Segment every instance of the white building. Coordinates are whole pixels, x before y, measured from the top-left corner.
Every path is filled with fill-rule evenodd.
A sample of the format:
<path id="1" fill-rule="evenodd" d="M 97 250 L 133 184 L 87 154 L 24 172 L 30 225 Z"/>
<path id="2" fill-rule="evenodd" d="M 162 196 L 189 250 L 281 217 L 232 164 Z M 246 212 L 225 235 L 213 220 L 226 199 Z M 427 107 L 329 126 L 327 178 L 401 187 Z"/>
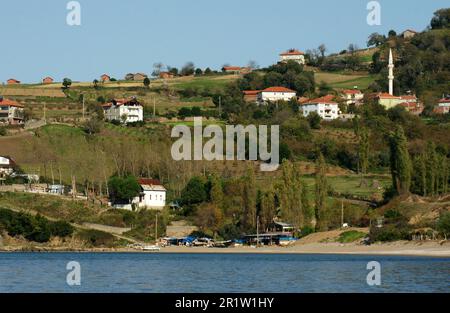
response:
<path id="1" fill-rule="evenodd" d="M 291 49 L 287 51 L 280 54 L 280 62 L 286 62 L 290 60 L 295 61 L 300 64 L 303 65 L 305 64 L 305 58 L 304 53 L 298 50 L 295 49 Z"/>
<path id="2" fill-rule="evenodd" d="M 343 90 L 341 95 L 343 100 L 344 100 L 347 105 L 353 105 L 357 106 L 361 105 L 364 98 L 364 94 L 359 90 L 355 88 L 356 89 L 351 89 Z"/>
<path id="3" fill-rule="evenodd" d="M 339 118 L 341 113 L 337 102 L 331 101 L 329 97 L 325 96 L 325 97 L 314 99 L 307 102 L 300 106 L 303 112 L 303 116 L 307 117 L 310 113 L 315 112 L 324 120 L 333 120 Z"/>
<path id="4" fill-rule="evenodd" d="M 257 94 L 257 103 L 261 105 L 262 104 L 266 104 L 269 102 L 285 101 L 287 102 L 291 100 L 292 98 L 296 98 L 296 92 L 290 89 L 283 87 L 272 87 L 264 89 Z"/>
<path id="5" fill-rule="evenodd" d="M 130 123 L 134 122 L 143 121 L 143 107 L 134 97 L 129 99 L 116 99 L 109 103 L 103 105 L 104 115 L 106 120 L 111 121 L 116 120 L 121 122 Z"/>
<path id="6" fill-rule="evenodd" d="M 0 123 L 7 124 L 15 125 L 19 125 L 24 123 L 24 107 L 15 101 L 3 98 L 3 96 L 0 96 Z"/>
<path id="7" fill-rule="evenodd" d="M 133 199 L 132 203 L 136 205 L 138 208 L 142 208 L 155 209 L 161 210 L 165 207 L 166 203 L 166 190 L 164 186 L 157 180 L 153 179 L 138 179 L 139 183 L 141 187 L 141 192 L 139 196 Z"/>
<path id="8" fill-rule="evenodd" d="M 10 157 L 4 156 L 0 156 L 0 179 L 4 179 L 7 176 L 9 176 L 13 174 L 14 172 L 14 168 L 16 167 L 16 163 Z"/>

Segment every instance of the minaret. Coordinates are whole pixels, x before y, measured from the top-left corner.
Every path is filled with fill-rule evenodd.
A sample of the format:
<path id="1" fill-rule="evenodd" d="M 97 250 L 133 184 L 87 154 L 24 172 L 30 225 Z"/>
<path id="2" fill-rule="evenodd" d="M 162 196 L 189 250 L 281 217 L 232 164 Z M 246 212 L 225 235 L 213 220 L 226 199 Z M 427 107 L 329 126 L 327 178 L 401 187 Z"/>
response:
<path id="1" fill-rule="evenodd" d="M 388 64 L 389 74 L 388 78 L 389 80 L 389 94 L 393 96 L 394 92 L 394 76 L 393 72 L 394 66 L 393 58 L 392 49 L 390 49 L 389 58 L 389 66 Z"/>

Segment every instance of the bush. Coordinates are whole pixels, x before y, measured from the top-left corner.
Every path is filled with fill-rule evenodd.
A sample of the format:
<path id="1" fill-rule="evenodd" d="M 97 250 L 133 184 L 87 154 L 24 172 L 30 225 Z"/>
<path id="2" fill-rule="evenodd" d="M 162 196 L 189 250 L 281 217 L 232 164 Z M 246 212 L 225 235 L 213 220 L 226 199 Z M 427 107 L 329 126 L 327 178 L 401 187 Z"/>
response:
<path id="1" fill-rule="evenodd" d="M 445 212 L 441 214 L 437 223 L 437 230 L 441 233 L 446 237 L 449 236 L 450 232 L 450 212 Z"/>
<path id="2" fill-rule="evenodd" d="M 65 222 L 61 221 L 54 222 L 50 221 L 46 218 L 39 215 L 35 216 L 29 215 L 30 214 L 18 213 L 4 209 L 0 209 L 0 225 L 7 231 L 10 236 L 22 236 L 31 241 L 40 242 L 48 242 L 52 236 L 66 237 L 73 233 L 73 229 L 71 225 Z"/>
<path id="3" fill-rule="evenodd" d="M 7 133 L 7 131 L 5 127 L 0 127 L 0 136 L 5 136 Z"/>
<path id="4" fill-rule="evenodd" d="M 96 230 L 81 230 L 77 235 L 78 238 L 86 242 L 95 247 L 103 246 L 110 247 L 114 246 L 115 241 L 115 237 L 112 235 L 108 233 Z"/>
<path id="5" fill-rule="evenodd" d="M 358 231 L 352 230 L 353 231 L 348 231 L 341 233 L 337 241 L 341 243 L 349 243 L 354 242 L 363 238 L 367 235 L 366 234 Z"/>
<path id="6" fill-rule="evenodd" d="M 402 240 L 410 240 L 410 233 L 411 229 L 407 225 L 391 224 L 381 227 L 382 228 L 372 227 L 370 230 L 369 239 L 370 237 L 370 242 L 386 242 Z"/>

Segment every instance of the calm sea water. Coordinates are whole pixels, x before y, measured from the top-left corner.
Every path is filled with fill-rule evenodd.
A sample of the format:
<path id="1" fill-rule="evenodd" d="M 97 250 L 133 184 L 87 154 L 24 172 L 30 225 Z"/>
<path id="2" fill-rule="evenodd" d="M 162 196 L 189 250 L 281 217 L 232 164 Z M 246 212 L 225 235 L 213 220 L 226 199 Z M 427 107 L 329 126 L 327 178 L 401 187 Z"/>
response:
<path id="1" fill-rule="evenodd" d="M 197 254 L 185 254 L 97 253 L 0 253 L 0 292 L 178 292 L 182 293 L 187 292 L 301 292 L 450 292 L 450 258 L 326 255 Z M 366 284 L 366 277 L 369 272 L 366 268 L 368 261 L 378 261 L 381 265 L 381 286 L 371 287 Z M 78 261 L 81 267 L 81 286 L 70 287 L 66 282 L 66 277 L 69 272 L 65 267 L 69 261 Z"/>

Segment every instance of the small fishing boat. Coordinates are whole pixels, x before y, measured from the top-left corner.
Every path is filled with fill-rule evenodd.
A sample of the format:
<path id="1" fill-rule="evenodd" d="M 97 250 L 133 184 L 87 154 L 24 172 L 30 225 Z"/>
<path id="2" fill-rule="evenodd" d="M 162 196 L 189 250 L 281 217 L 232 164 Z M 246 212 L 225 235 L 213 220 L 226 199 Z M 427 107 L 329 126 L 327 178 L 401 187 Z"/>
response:
<path id="1" fill-rule="evenodd" d="M 155 245 L 150 245 L 146 246 L 143 246 L 142 249 L 144 251 L 160 251 L 161 248 L 159 246 Z"/>

